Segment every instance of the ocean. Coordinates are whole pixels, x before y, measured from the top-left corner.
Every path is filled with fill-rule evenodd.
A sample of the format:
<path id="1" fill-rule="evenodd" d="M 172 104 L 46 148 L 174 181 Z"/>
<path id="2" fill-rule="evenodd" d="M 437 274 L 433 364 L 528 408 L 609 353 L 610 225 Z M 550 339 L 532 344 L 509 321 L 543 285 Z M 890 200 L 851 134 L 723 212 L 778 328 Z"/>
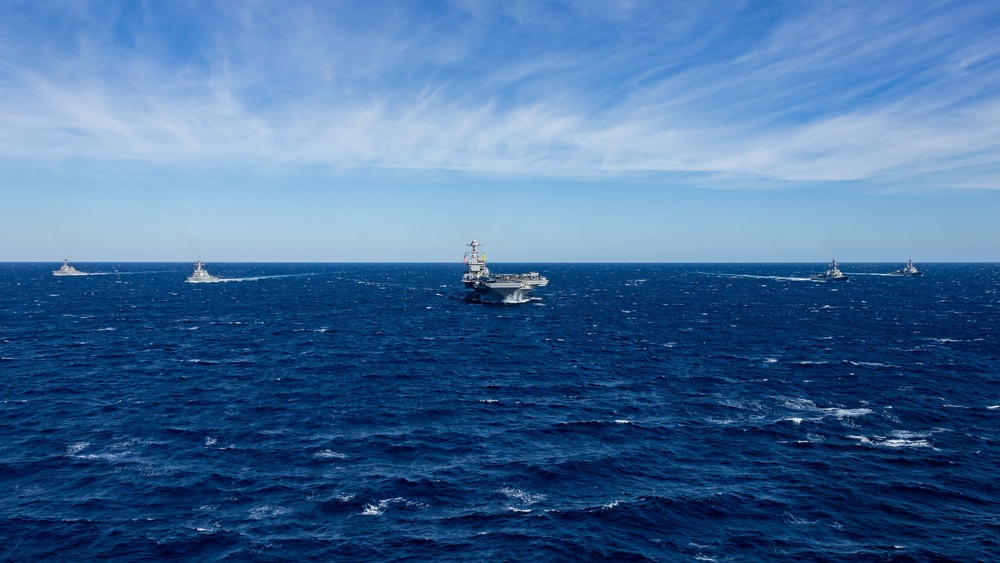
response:
<path id="1" fill-rule="evenodd" d="M 225 283 L 187 284 L 190 264 L 74 264 L 95 276 L 53 277 L 57 264 L 5 263 L 0 272 L 0 560 L 126 561 L 165 559 L 208 561 L 997 561 L 1000 550 L 1000 264 L 917 264 L 924 277 L 886 277 L 901 264 L 840 264 L 849 283 L 808 282 L 823 264 L 490 264 L 495 271 L 538 271 L 551 281 L 523 305 L 469 303 L 460 282 L 463 264 L 207 264 Z"/>

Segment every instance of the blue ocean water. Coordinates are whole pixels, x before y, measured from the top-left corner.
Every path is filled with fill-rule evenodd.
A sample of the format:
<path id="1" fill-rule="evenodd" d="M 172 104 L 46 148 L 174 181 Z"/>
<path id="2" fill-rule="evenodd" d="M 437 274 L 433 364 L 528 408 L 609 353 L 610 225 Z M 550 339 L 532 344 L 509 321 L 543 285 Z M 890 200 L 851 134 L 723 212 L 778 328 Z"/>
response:
<path id="1" fill-rule="evenodd" d="M 0 559 L 267 561 L 528 561 L 990 561 L 1000 559 L 1000 264 L 922 264 L 923 278 L 878 276 L 900 265 L 842 264 L 850 283 L 816 283 L 803 278 L 824 268 L 814 264 L 542 264 L 494 266 L 495 271 L 536 269 L 551 280 L 529 303 L 511 306 L 469 303 L 459 283 L 462 264 L 208 264 L 226 283 L 185 284 L 189 264 L 76 264 L 79 269 L 103 275 L 55 278 L 52 264 L 0 264 Z"/>

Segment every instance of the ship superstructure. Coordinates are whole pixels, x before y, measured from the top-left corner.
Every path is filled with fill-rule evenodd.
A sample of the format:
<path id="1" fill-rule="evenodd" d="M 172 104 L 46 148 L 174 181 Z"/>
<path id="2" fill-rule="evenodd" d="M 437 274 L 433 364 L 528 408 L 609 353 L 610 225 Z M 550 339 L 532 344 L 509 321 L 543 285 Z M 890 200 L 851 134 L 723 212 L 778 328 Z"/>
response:
<path id="1" fill-rule="evenodd" d="M 462 278 L 462 283 L 473 292 L 480 301 L 503 303 L 522 303 L 526 301 L 526 296 L 537 287 L 542 287 L 548 285 L 548 279 L 536 272 L 530 272 L 522 274 L 491 274 L 486 264 L 486 258 L 485 253 L 480 253 L 478 249 L 482 245 L 474 239 L 467 245 L 472 249 L 466 252 L 464 260 L 468 269 Z"/>

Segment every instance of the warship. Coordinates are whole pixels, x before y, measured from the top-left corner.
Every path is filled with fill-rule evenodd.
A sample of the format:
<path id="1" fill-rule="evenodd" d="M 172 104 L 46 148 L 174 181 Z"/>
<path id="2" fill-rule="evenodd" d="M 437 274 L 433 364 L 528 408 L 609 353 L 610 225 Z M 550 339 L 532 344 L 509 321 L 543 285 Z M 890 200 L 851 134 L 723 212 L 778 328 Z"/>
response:
<path id="1" fill-rule="evenodd" d="M 817 281 L 848 281 L 849 278 L 841 272 L 835 259 L 831 263 L 826 272 L 822 274 L 813 274 L 810 279 Z"/>
<path id="2" fill-rule="evenodd" d="M 222 281 L 220 278 L 211 275 L 204 269 L 202 261 L 199 259 L 192 274 L 185 280 L 189 283 L 205 283 Z"/>
<path id="3" fill-rule="evenodd" d="M 64 259 L 62 266 L 57 270 L 52 271 L 54 276 L 82 276 L 87 274 L 76 269 L 68 264 L 68 259 Z"/>
<path id="4" fill-rule="evenodd" d="M 912 259 L 910 259 L 903 269 L 897 270 L 891 273 L 891 275 L 900 276 L 920 276 L 924 273 L 916 269 L 912 262 Z"/>
<path id="5" fill-rule="evenodd" d="M 536 288 L 548 285 L 548 279 L 542 276 L 537 272 L 531 272 L 523 274 L 491 274 L 486 265 L 486 255 L 478 251 L 479 243 L 474 239 L 467 245 L 473 249 L 465 253 L 464 261 L 469 268 L 462 278 L 462 283 L 473 292 L 473 296 L 480 301 L 487 302 L 515 304 L 525 302 L 528 294 Z"/>

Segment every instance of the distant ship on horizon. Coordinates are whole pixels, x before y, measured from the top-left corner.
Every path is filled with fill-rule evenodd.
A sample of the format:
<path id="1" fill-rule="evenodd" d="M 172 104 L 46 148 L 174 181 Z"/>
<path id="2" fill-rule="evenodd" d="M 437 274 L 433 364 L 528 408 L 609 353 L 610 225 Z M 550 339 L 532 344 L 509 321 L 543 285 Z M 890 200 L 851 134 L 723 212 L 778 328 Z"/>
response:
<path id="1" fill-rule="evenodd" d="M 812 275 L 810 279 L 817 281 L 848 281 L 849 277 L 843 274 L 839 268 L 836 260 L 834 258 L 825 273 Z"/>
<path id="2" fill-rule="evenodd" d="M 68 265 L 68 259 L 64 259 L 63 263 L 59 269 L 53 271 L 53 276 L 84 276 L 88 273 L 77 270 L 72 266 Z"/>
<path id="3" fill-rule="evenodd" d="M 912 259 L 909 259 L 906 265 L 902 269 L 892 272 L 891 275 L 900 276 L 920 276 L 924 273 L 920 271 L 913 265 Z"/>
<path id="4" fill-rule="evenodd" d="M 479 253 L 477 249 L 482 245 L 474 239 L 467 245 L 473 249 L 466 252 L 464 261 L 469 268 L 462 278 L 462 283 L 481 301 L 513 304 L 525 302 L 528 294 L 538 287 L 542 287 L 548 285 L 548 279 L 536 272 L 530 272 L 523 274 L 491 274 L 486 265 L 485 254 Z"/>
<path id="5" fill-rule="evenodd" d="M 215 276 L 210 275 L 203 267 L 203 262 L 199 259 L 196 264 L 193 273 L 185 280 L 189 283 L 203 283 L 218 282 L 222 280 Z"/>

